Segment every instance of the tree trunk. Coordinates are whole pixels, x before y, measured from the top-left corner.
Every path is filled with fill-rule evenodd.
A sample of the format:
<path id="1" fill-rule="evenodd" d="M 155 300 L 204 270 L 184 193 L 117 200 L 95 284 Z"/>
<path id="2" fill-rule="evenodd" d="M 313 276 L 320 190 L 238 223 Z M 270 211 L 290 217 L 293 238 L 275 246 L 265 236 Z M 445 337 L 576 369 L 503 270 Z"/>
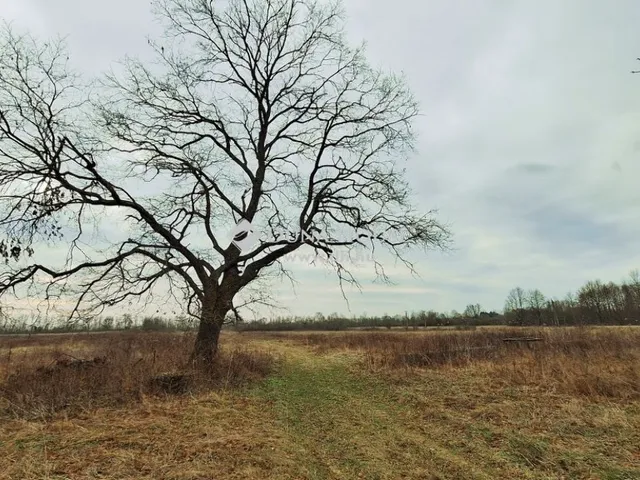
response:
<path id="1" fill-rule="evenodd" d="M 193 353 L 192 354 L 192 362 L 198 366 L 205 367 L 210 367 L 217 353 L 220 333 L 224 322 L 225 317 L 229 310 L 224 306 L 224 302 L 214 302 L 212 306 L 207 304 L 203 307 Z"/>

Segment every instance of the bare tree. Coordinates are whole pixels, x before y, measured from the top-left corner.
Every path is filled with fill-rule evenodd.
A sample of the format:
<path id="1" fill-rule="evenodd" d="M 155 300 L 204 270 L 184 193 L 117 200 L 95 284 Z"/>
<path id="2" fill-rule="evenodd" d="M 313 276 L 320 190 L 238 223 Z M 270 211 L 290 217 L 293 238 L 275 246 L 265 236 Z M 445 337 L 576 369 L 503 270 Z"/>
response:
<path id="1" fill-rule="evenodd" d="M 343 29 L 343 13 L 338 4 L 317 3 L 312 0 L 230 0 L 223 10 L 208 0 L 160 0 L 153 3 L 167 30 L 161 42 L 149 41 L 159 61 L 151 66 L 129 58 L 89 94 L 67 67 L 67 54 L 60 42 L 41 45 L 6 28 L 0 46 L 0 224 L 8 236 L 0 249 L 8 263 L 0 278 L 0 292 L 5 293 L 22 284 L 45 278 L 47 299 L 73 294 L 77 308 L 93 311 L 157 291 L 162 280 L 171 294 L 185 302 L 188 313 L 200 319 L 193 358 L 209 364 L 215 355 L 221 327 L 229 311 L 238 312 L 233 299 L 269 271 L 288 273 L 282 260 L 301 247 L 317 254 L 334 268 L 339 282 L 357 283 L 344 256 L 358 248 L 366 248 L 377 255 L 381 247 L 414 271 L 405 253 L 412 248 L 446 248 L 451 233 L 429 213 L 415 209 L 404 173 L 396 161 L 413 151 L 412 122 L 419 109 L 402 78 L 373 69 L 366 63 L 363 48 L 348 47 Z M 117 216 L 119 229 L 128 236 L 100 249 L 84 250 L 79 246 L 89 220 Z M 62 238 L 71 245 L 64 267 L 29 259 L 37 242 Z M 263 235 L 251 243 L 245 241 L 250 228 Z M 375 270 L 383 280 L 389 280 L 379 259 Z M 238 224 L 236 242 L 229 243 L 227 233 Z"/>
<path id="2" fill-rule="evenodd" d="M 546 302 L 545 297 L 540 290 L 534 289 L 527 292 L 525 300 L 525 304 L 528 309 L 532 312 L 539 326 L 543 324 L 543 314 L 545 307 Z"/>
<path id="3" fill-rule="evenodd" d="M 604 294 L 604 284 L 599 280 L 589 281 L 578 291 L 578 301 L 584 317 L 587 318 L 588 323 L 594 323 L 603 324 L 607 323 L 606 306 L 606 297 Z"/>
<path id="4" fill-rule="evenodd" d="M 463 315 L 467 318 L 479 318 L 482 311 L 482 308 L 480 304 L 469 304 L 465 309 Z"/>
<path id="5" fill-rule="evenodd" d="M 640 310 L 640 270 L 634 268 L 629 274 L 629 279 L 625 282 L 623 282 L 623 286 L 625 297 L 626 318 L 632 320 L 638 321 L 638 318 Z"/>
<path id="6" fill-rule="evenodd" d="M 505 302 L 504 312 L 506 316 L 515 316 L 514 322 L 519 325 L 524 325 L 526 318 L 526 295 L 524 291 L 521 287 L 516 287 L 510 291 Z"/>
<path id="7" fill-rule="evenodd" d="M 560 320 L 563 310 L 562 306 L 562 302 L 559 302 L 556 298 L 546 299 L 545 306 L 545 310 L 548 317 L 552 325 L 556 326 L 560 326 Z"/>

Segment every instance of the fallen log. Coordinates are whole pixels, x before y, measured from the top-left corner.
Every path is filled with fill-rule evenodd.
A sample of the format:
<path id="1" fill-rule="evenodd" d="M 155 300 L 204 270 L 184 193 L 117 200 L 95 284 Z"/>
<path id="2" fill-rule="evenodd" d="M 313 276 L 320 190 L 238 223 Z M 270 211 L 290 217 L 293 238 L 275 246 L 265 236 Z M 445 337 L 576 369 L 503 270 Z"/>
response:
<path id="1" fill-rule="evenodd" d="M 505 342 L 532 342 L 543 341 L 543 338 L 537 337 L 512 337 L 508 338 L 501 339 Z"/>
<path id="2" fill-rule="evenodd" d="M 54 360 L 50 365 L 39 367 L 36 370 L 40 372 L 51 372 L 57 370 L 67 369 L 67 368 L 79 370 L 99 366 L 107 363 L 107 357 L 95 357 L 92 359 L 81 359 L 68 354 L 63 353 L 61 358 Z"/>
<path id="3" fill-rule="evenodd" d="M 183 394 L 187 392 L 192 385 L 193 381 L 193 375 L 187 374 L 165 373 L 153 376 L 149 381 L 149 385 L 152 390 L 170 394 Z"/>

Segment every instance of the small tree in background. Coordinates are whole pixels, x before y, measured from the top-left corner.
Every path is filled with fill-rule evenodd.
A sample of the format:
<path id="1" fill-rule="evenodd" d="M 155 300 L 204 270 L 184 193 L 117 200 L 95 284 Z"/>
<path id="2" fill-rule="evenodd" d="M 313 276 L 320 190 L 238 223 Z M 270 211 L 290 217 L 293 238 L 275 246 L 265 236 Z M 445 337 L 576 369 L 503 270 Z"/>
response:
<path id="1" fill-rule="evenodd" d="M 480 304 L 468 304 L 463 313 L 463 316 L 467 318 L 472 318 L 476 319 L 479 318 L 482 311 L 482 308 Z"/>

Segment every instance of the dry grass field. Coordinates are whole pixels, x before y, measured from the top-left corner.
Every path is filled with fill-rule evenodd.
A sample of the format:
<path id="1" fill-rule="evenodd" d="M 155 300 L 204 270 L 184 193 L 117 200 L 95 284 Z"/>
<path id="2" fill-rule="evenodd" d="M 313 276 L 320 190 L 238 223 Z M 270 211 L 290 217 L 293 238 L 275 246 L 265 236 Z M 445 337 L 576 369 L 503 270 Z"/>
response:
<path id="1" fill-rule="evenodd" d="M 491 328 L 468 331 L 409 331 L 319 333 L 224 333 L 219 361 L 208 375 L 183 372 L 193 337 L 183 334 L 125 333 L 0 337 L 0 479 L 564 479 L 640 479 L 640 327 L 517 330 Z M 182 384 L 170 385 L 158 381 L 167 373 L 183 373 Z M 523 336 L 541 339 L 534 342 L 507 342 L 503 339 Z"/>

